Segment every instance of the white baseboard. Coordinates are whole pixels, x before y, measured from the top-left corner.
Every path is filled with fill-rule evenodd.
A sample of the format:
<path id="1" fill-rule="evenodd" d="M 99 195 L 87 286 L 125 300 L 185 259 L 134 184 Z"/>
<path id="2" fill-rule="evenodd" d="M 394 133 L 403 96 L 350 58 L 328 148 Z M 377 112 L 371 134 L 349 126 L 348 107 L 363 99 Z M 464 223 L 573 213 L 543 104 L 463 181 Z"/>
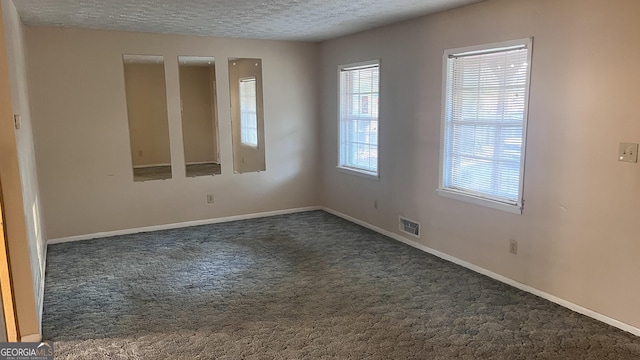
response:
<path id="1" fill-rule="evenodd" d="M 323 207 L 322 209 L 327 212 L 396 240 L 450 262 L 464 267 L 473 271 L 489 277 L 562 306 L 573 311 L 592 318 L 640 337 L 640 328 L 638 328 L 581 306 L 509 278 L 468 262 L 431 248 L 397 234 L 352 217 L 329 208 Z"/>
<path id="2" fill-rule="evenodd" d="M 249 214 L 239 215 L 217 218 L 158 225 L 129 229 L 101 232 L 90 234 L 51 239 L 47 241 L 46 245 L 100 238 L 122 235 L 172 229 L 211 224 L 233 221 L 250 219 L 303 212 L 317 210 L 321 210 L 323 207 L 316 206 L 308 207 L 288 209 Z"/>
<path id="3" fill-rule="evenodd" d="M 30 334 L 21 337 L 21 342 L 41 342 L 42 340 L 42 338 L 40 334 Z"/>

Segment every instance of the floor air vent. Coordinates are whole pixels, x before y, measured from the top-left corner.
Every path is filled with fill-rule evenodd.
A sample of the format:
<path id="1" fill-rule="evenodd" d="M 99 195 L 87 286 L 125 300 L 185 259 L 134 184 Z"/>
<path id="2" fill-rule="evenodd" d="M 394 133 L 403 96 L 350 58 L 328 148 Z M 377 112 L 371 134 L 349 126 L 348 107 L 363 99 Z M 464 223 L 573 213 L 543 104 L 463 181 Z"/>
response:
<path id="1" fill-rule="evenodd" d="M 408 219 L 401 216 L 399 218 L 399 227 L 401 231 L 415 237 L 420 237 L 420 223 Z"/>

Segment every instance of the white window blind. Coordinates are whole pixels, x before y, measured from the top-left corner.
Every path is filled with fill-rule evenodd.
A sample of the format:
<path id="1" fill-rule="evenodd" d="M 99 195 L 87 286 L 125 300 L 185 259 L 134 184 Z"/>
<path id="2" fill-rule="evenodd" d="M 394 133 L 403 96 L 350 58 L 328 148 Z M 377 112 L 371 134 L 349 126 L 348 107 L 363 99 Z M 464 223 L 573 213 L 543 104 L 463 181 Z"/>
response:
<path id="1" fill-rule="evenodd" d="M 240 94 L 240 107 L 241 127 L 240 131 L 241 139 L 241 144 L 254 147 L 258 147 L 258 139 L 256 99 L 256 78 L 245 78 L 240 80 L 239 84 Z"/>
<path id="2" fill-rule="evenodd" d="M 442 188 L 464 194 L 522 208 L 523 165 L 530 61 L 528 43 L 504 47 L 494 47 L 448 55 L 447 62 L 446 104 L 444 111 Z"/>
<path id="3" fill-rule="evenodd" d="M 378 115 L 379 93 L 379 62 L 375 61 L 351 66 L 342 67 L 340 71 L 340 133 L 339 166 L 344 168 L 351 169 L 374 175 L 378 175 Z"/>

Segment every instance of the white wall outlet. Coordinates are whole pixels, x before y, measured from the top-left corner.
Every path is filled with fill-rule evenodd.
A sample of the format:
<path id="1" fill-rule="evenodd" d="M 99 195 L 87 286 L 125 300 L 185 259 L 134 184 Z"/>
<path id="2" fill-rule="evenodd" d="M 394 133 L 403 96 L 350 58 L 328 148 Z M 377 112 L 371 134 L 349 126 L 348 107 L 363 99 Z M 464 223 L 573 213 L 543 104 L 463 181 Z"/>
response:
<path id="1" fill-rule="evenodd" d="M 514 255 L 517 254 L 517 242 L 515 239 L 511 239 L 509 245 L 509 252 Z"/>
<path id="2" fill-rule="evenodd" d="M 214 195 L 212 194 L 207 194 L 207 203 L 212 204 L 210 203 L 214 203 Z"/>
<path id="3" fill-rule="evenodd" d="M 638 159 L 638 143 L 619 143 L 619 161 L 637 163 Z"/>

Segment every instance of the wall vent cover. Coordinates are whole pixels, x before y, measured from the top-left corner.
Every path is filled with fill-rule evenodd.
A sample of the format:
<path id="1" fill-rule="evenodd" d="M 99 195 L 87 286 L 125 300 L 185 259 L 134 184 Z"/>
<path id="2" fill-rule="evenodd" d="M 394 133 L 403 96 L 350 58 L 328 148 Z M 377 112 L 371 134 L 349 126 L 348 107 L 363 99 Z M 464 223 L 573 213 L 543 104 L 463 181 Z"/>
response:
<path id="1" fill-rule="evenodd" d="M 420 236 L 420 227 L 421 227 L 420 223 L 400 216 L 399 219 L 399 229 L 403 232 L 412 236 L 419 238 Z"/>

